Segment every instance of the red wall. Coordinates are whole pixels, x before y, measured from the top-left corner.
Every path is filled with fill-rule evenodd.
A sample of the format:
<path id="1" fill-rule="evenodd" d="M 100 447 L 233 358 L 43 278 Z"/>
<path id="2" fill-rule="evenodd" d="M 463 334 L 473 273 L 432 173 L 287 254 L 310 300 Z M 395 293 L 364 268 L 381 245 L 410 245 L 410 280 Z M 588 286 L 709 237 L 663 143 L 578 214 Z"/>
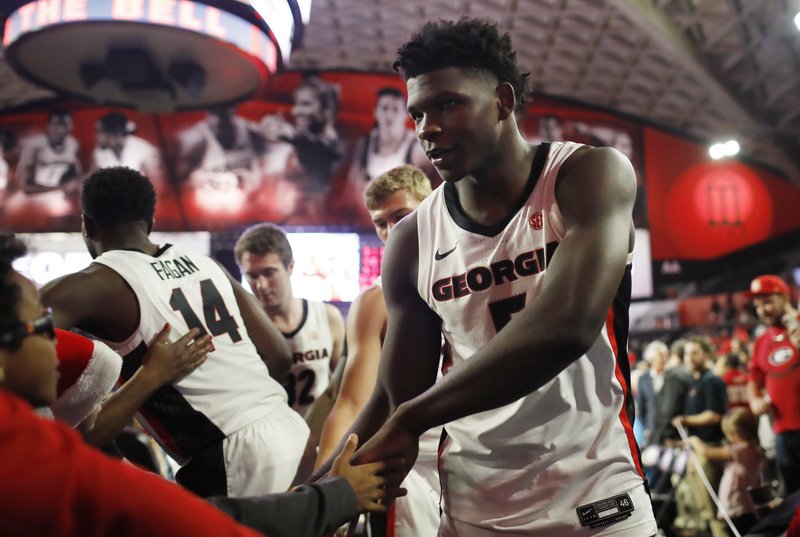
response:
<path id="1" fill-rule="evenodd" d="M 653 259 L 709 260 L 778 236 L 800 229 L 800 188 L 766 170 L 748 166 L 735 160 L 710 161 L 705 146 L 647 127 L 644 132 L 645 171 Z"/>

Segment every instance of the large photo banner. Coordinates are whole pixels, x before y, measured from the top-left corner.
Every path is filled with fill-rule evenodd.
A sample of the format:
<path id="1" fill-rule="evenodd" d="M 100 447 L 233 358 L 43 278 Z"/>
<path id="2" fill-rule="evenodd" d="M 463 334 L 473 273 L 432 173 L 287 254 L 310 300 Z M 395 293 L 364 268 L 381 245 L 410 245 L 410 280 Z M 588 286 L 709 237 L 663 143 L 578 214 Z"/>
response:
<path id="1" fill-rule="evenodd" d="M 0 162 L 1 226 L 18 231 L 76 231 L 79 227 L 79 191 L 81 178 L 98 167 L 124 165 L 141 171 L 151 178 L 158 195 L 156 230 L 224 230 L 266 220 L 294 226 L 344 226 L 356 229 L 370 229 L 370 218 L 363 206 L 363 192 L 370 179 L 398 165 L 412 164 L 424 169 L 435 187 L 440 181 L 417 141 L 407 114 L 404 83 L 396 76 L 347 73 L 314 74 L 297 72 L 271 78 L 266 97 L 203 111 L 167 114 L 144 114 L 133 110 L 104 108 L 77 102 L 66 102 L 37 111 L 0 116 L 3 150 Z"/>
<path id="2" fill-rule="evenodd" d="M 369 180 L 398 165 L 411 164 L 424 169 L 435 188 L 441 181 L 417 141 L 406 108 L 405 84 L 397 75 L 344 72 L 287 72 L 271 77 L 263 94 L 249 101 L 197 112 L 150 114 L 127 109 L 104 107 L 67 99 L 28 111 L 0 114 L 0 226 L 19 232 L 79 231 L 79 192 L 81 179 L 95 168 L 122 165 L 139 170 L 151 179 L 157 192 L 156 229 L 168 231 L 227 230 L 265 221 L 292 226 L 319 226 L 362 231 L 372 229 L 362 194 Z M 633 161 L 644 193 L 641 128 L 632 121 L 538 97 L 517 115 L 524 135 L 532 143 L 544 140 L 566 140 L 617 147 Z M 636 227 L 648 227 L 643 195 L 636 207 Z"/>

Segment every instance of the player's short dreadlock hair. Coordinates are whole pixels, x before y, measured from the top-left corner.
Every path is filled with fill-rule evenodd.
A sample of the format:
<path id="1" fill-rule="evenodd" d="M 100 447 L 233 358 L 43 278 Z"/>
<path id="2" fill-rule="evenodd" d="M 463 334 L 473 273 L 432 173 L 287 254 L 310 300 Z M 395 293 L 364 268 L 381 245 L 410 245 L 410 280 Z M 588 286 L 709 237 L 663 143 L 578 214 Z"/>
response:
<path id="1" fill-rule="evenodd" d="M 393 65 L 393 69 L 401 74 L 406 80 L 431 71 L 451 67 L 480 70 L 492 73 L 499 82 L 507 82 L 513 87 L 518 105 L 527 102 L 528 92 L 527 82 L 529 73 L 522 73 L 516 61 L 516 53 L 512 46 L 510 36 L 506 33 L 501 34 L 496 25 L 483 20 L 463 18 L 457 22 L 449 21 L 427 22 L 420 31 L 398 49 L 397 58 Z"/>
<path id="2" fill-rule="evenodd" d="M 139 172 L 129 168 L 119 167 L 100 168 L 83 181 L 81 196 L 81 202 L 83 213 L 91 217 L 100 225 L 104 227 L 112 227 L 123 222 L 143 221 L 149 224 L 153 218 L 155 210 L 155 193 L 154 188 L 149 180 Z"/>

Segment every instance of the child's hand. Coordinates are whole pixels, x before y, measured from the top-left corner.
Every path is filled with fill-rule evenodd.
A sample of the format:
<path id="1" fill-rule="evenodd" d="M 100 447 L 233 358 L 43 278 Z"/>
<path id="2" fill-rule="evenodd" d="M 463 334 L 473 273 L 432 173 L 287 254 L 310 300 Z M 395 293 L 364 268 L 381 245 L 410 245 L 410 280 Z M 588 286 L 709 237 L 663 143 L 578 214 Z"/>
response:
<path id="1" fill-rule="evenodd" d="M 386 512 L 388 505 L 394 498 L 406 495 L 406 490 L 399 487 L 399 470 L 403 463 L 402 459 L 393 459 L 355 466 L 349 464 L 358 445 L 358 435 L 350 434 L 342 451 L 333 462 L 330 475 L 343 477 L 347 480 L 355 492 L 359 509 L 365 511 Z"/>
<path id="2" fill-rule="evenodd" d="M 213 344 L 209 335 L 194 339 L 200 332 L 196 329 L 192 329 L 172 344 L 168 342 L 170 330 L 169 324 L 165 326 L 155 338 L 142 360 L 142 367 L 153 379 L 158 387 L 176 382 L 183 378 L 205 362 L 207 353 L 213 351 Z"/>

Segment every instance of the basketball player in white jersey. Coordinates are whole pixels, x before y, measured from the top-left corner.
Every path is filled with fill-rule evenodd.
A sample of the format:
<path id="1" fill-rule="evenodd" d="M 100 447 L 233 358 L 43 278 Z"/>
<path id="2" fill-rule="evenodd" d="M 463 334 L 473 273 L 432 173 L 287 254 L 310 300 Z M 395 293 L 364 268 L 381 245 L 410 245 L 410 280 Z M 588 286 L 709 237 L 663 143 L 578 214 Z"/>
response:
<path id="1" fill-rule="evenodd" d="M 382 343 L 388 320 L 380 278 L 357 297 L 350 308 L 346 325 L 348 356 L 341 388 L 323 429 L 318 458 L 318 466 L 329 458 L 368 400 L 376 383 Z M 437 464 L 437 454 L 442 427 L 435 427 L 421 435 L 419 454 L 416 463 L 402 484 L 409 494 L 396 502 L 387 516 L 369 514 L 372 535 L 385 535 L 389 537 L 435 537 L 439 521 L 439 501 L 441 493 Z M 364 196 L 376 233 L 384 244 L 396 224 L 415 210 L 431 190 L 430 181 L 424 172 L 412 166 L 405 165 L 388 170 L 369 183 Z"/>
<path id="2" fill-rule="evenodd" d="M 114 111 L 101 116 L 96 123 L 96 144 L 92 154 L 92 170 L 116 166 L 124 166 L 139 171 L 151 181 L 156 191 L 158 212 L 156 216 L 160 230 L 185 228 L 176 190 L 165 182 L 163 164 L 159 150 L 147 140 L 136 135 L 137 125 L 122 113 Z"/>
<path id="3" fill-rule="evenodd" d="M 361 183 L 361 192 L 370 180 L 391 169 L 406 164 L 418 164 L 429 165 L 427 158 L 416 140 L 413 131 L 406 128 L 407 115 L 405 109 L 405 97 L 401 91 L 393 87 L 386 87 L 378 90 L 375 111 L 375 125 L 368 135 L 357 142 L 353 161 L 349 172 L 350 180 Z"/>
<path id="4" fill-rule="evenodd" d="M 69 181 L 78 180 L 81 174 L 81 166 L 78 158 L 79 142 L 70 134 L 73 125 L 72 116 L 67 110 L 57 109 L 49 112 L 46 132 L 36 136 L 26 141 L 23 146 L 16 174 L 26 193 L 30 194 L 53 191 L 62 188 Z"/>
<path id="5" fill-rule="evenodd" d="M 399 50 L 395 67 L 408 83 L 408 111 L 416 125 L 417 138 L 445 182 L 391 232 L 383 264 L 383 284 L 389 319 L 376 389 L 352 429 L 367 439 L 355 458 L 364 462 L 402 454 L 407 461 L 414 461 L 421 432 L 446 423 L 440 461 L 443 502 L 439 536 L 652 536 L 657 530 L 632 430 L 633 412 L 626 347 L 635 180 L 631 165 L 617 150 L 566 143 L 527 145 L 517 127 L 514 110 L 525 98 L 526 76 L 519 71 L 508 35 L 501 35 L 496 26 L 471 18 L 456 22 L 429 23 Z M 434 384 L 442 332 L 453 363 L 442 380 Z"/>
<path id="6" fill-rule="evenodd" d="M 160 156 L 158 151 L 154 145 L 140 137 L 135 135 L 136 125 L 126 116 L 119 112 L 109 112 L 98 119 L 96 126 L 96 144 L 92 153 L 93 169 L 117 166 L 125 166 L 138 171 L 150 179 L 157 191 L 163 176 Z"/>
<path id="7" fill-rule="evenodd" d="M 214 218 L 212 222 L 239 221 L 245 214 L 248 196 L 255 194 L 261 183 L 261 159 L 266 149 L 266 141 L 255 123 L 235 115 L 235 106 L 223 106 L 209 109 L 207 118 L 179 134 L 179 157 L 176 163 L 178 180 L 181 184 L 183 205 L 190 219 Z"/>
<path id="8" fill-rule="evenodd" d="M 206 362 L 184 378 L 153 393 L 142 406 L 138 416 L 150 433 L 182 466 L 177 475 L 178 482 L 200 495 L 249 496 L 287 490 L 292 482 L 309 435 L 303 420 L 288 407 L 282 383 L 291 363 L 284 338 L 254 300 L 217 262 L 206 256 L 187 251 L 176 245 L 157 245 L 149 241 L 155 207 L 155 193 L 150 181 L 134 170 L 123 167 L 99 169 L 84 181 L 81 195 L 84 240 L 94 260 L 85 270 L 55 280 L 42 289 L 42 301 L 53 309 L 57 325 L 65 328 L 78 327 L 102 339 L 123 356 L 122 378 L 127 381 L 136 374 L 149 342 L 168 323 L 178 335 L 194 328 L 211 336 L 215 350 L 208 354 Z"/>
<path id="9" fill-rule="evenodd" d="M 279 114 L 262 117 L 261 128 L 265 137 L 270 143 L 269 151 L 265 159 L 265 168 L 269 174 L 281 169 L 280 175 L 292 182 L 296 189 L 291 213 L 283 221 L 293 224 L 318 224 L 322 219 L 330 217 L 329 197 L 332 193 L 331 187 L 342 153 L 340 138 L 336 128 L 336 118 L 340 103 L 340 91 L 338 86 L 324 81 L 315 75 L 305 76 L 293 92 L 292 123 Z"/>
<path id="10" fill-rule="evenodd" d="M 396 87 L 385 87 L 378 90 L 374 114 L 375 122 L 374 126 L 368 134 L 357 141 L 354 148 L 352 161 L 348 173 L 349 193 L 356 210 L 366 223 L 372 221 L 363 203 L 363 195 L 369 181 L 394 168 L 407 164 L 411 164 L 426 171 L 432 169 L 429 161 L 416 140 L 413 130 L 409 129 L 406 124 L 408 119 L 405 109 L 406 102 L 404 94 Z"/>
<path id="11" fill-rule="evenodd" d="M 45 226 L 47 219 L 66 217 L 75 211 L 77 202 L 72 195 L 77 191 L 79 180 L 83 172 L 78 153 L 80 144 L 71 134 L 73 123 L 72 114 L 64 109 L 53 109 L 48 115 L 46 131 L 23 141 L 21 145 L 21 153 L 15 175 L 15 182 L 18 192 L 8 200 L 6 210 L 29 221 L 32 217 Z"/>
<path id="12" fill-rule="evenodd" d="M 295 265 L 291 246 L 284 232 L 273 224 L 259 224 L 249 228 L 241 235 L 234 248 L 235 257 L 251 289 L 268 316 L 285 337 L 292 354 L 292 368 L 284 384 L 289 400 L 289 405 L 305 417 L 314 403 L 325 391 L 341 356 L 344 337 L 344 321 L 338 309 L 333 305 L 299 298 L 294 295 L 290 279 Z M 322 422 L 312 427 L 311 432 L 314 448 L 318 443 Z"/>

